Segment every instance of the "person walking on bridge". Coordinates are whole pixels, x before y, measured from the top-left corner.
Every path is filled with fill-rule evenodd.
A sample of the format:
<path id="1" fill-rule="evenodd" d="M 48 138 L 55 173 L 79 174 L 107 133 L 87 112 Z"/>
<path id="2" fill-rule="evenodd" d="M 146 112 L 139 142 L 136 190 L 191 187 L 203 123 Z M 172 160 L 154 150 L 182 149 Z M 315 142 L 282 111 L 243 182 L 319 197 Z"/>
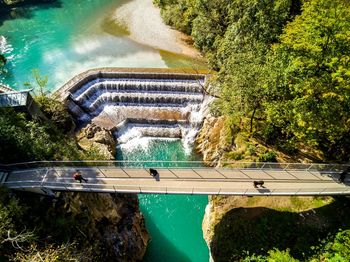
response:
<path id="1" fill-rule="evenodd" d="M 77 170 L 73 175 L 73 177 L 75 180 L 80 182 L 81 183 L 83 182 L 81 181 L 88 182 L 88 180 L 83 177 L 80 172 L 80 171 Z"/>
<path id="2" fill-rule="evenodd" d="M 347 176 L 349 175 L 350 171 L 350 167 L 347 167 L 344 171 L 339 174 L 339 176 L 338 180 L 340 183 L 344 183 Z"/>

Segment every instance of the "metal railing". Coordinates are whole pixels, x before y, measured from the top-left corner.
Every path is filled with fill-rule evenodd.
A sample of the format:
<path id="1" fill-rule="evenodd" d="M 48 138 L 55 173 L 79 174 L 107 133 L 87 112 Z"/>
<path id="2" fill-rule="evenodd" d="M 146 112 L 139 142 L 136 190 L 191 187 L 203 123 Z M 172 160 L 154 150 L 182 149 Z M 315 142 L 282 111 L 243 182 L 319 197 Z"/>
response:
<path id="1" fill-rule="evenodd" d="M 0 83 L 0 92 L 15 92 L 15 90 L 11 88 L 11 87 L 4 84 Z"/>
<path id="2" fill-rule="evenodd" d="M 33 90 L 29 89 L 31 90 L 25 90 L 17 92 L 14 92 L 0 93 L 0 107 L 6 107 L 21 106 L 25 106 L 27 102 L 28 97 L 29 93 Z"/>
<path id="3" fill-rule="evenodd" d="M 50 167 L 124 167 L 147 168 L 151 167 L 160 168 L 169 168 L 173 169 L 180 168 L 206 168 L 206 162 L 200 161 L 135 161 L 131 160 L 121 161 L 108 161 L 110 160 L 102 161 L 98 160 L 94 161 L 90 160 L 83 161 L 82 159 L 78 161 L 35 161 L 19 163 L 5 164 L 0 165 L 1 166 L 10 170 L 27 169 Z M 341 172 L 350 168 L 350 164 L 328 164 L 310 163 L 306 164 L 300 163 L 285 163 L 263 162 L 236 162 L 221 162 L 222 166 L 219 168 L 230 169 L 248 169 L 259 170 L 257 169 L 266 170 L 279 170 L 314 171 Z"/>
<path id="4" fill-rule="evenodd" d="M 283 189 L 253 188 L 245 188 L 241 189 L 233 188 L 225 188 L 221 187 L 219 188 L 195 186 L 191 187 L 180 187 L 158 186 L 146 186 L 124 185 L 98 184 L 55 182 L 46 182 L 42 183 L 37 181 L 26 181 L 21 183 L 17 182 L 5 182 L 4 185 L 14 189 L 20 189 L 24 190 L 29 189 L 51 189 L 57 191 L 64 191 L 95 192 L 118 193 L 132 193 L 143 194 L 147 193 L 154 194 L 191 194 L 214 195 L 277 195 L 281 196 L 286 195 L 290 196 L 299 195 L 346 195 L 350 194 L 350 187 L 335 187 L 305 188 L 295 187 L 297 188 Z"/>

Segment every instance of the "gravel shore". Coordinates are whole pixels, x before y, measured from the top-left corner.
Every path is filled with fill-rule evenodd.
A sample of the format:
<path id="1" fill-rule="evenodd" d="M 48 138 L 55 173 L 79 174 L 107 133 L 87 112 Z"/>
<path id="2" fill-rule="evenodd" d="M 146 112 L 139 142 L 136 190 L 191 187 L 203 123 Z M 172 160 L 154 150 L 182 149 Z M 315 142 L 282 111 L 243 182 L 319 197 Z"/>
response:
<path id="1" fill-rule="evenodd" d="M 175 53 L 177 53 L 193 57 L 199 57 L 200 55 L 198 51 L 190 45 L 184 41 L 189 37 L 182 33 L 172 29 L 163 22 L 161 17 L 159 8 L 153 5 L 152 0 L 132 0 L 122 5 L 116 9 L 113 15 L 113 19 L 127 28 L 131 39 L 139 43 L 159 49 Z"/>

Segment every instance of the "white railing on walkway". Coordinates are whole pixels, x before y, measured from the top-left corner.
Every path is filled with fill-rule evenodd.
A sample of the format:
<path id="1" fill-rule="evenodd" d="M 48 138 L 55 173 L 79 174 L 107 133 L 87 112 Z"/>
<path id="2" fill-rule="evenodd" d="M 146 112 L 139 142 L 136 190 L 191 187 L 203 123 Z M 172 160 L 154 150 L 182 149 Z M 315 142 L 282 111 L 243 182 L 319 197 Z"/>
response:
<path id="1" fill-rule="evenodd" d="M 302 196 L 311 195 L 350 195 L 350 187 L 333 187 L 330 182 L 330 187 L 312 188 L 301 188 L 299 187 L 287 189 L 249 188 L 251 189 L 223 188 L 214 188 L 195 186 L 197 187 L 185 187 L 143 186 L 117 185 L 113 185 L 85 183 L 46 182 L 42 184 L 37 181 L 26 181 L 21 183 L 13 182 L 6 182 L 5 184 L 11 188 L 26 190 L 27 189 L 51 189 L 55 191 L 62 191 L 73 192 L 77 191 L 82 192 L 88 192 L 121 193 L 133 193 L 142 194 L 146 193 L 159 194 L 192 194 L 215 195 L 240 195 L 244 196 L 267 195 L 283 196 L 304 195 Z"/>
<path id="2" fill-rule="evenodd" d="M 0 164 L 0 166 L 11 170 L 40 168 L 47 167 L 131 167 L 140 168 L 151 167 L 160 168 L 165 167 L 173 169 L 180 168 L 198 168 L 206 166 L 206 162 L 200 161 L 107 161 L 109 160 L 103 161 L 98 160 L 94 161 L 90 160 L 81 160 L 77 161 L 36 161 L 19 163 L 5 164 Z M 264 162 L 236 162 L 221 162 L 222 166 L 219 168 L 238 169 L 243 169 L 284 170 L 296 170 L 340 172 L 345 170 L 350 169 L 350 164 L 335 164 L 313 163 L 286 163 Z"/>

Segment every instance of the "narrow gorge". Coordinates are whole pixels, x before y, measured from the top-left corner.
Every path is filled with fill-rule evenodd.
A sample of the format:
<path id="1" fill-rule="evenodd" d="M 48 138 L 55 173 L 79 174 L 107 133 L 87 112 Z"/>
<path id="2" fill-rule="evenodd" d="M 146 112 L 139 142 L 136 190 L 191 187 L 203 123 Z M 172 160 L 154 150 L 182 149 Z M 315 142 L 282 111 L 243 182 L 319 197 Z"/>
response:
<path id="1" fill-rule="evenodd" d="M 31 71 L 36 68 L 41 76 L 49 76 L 43 92 L 56 92 L 67 104 L 71 113 L 77 121 L 77 141 L 81 149 L 97 148 L 100 155 L 108 159 L 143 161 L 173 161 L 202 160 L 193 150 L 194 139 L 200 127 L 210 99 L 203 92 L 207 72 L 199 69 L 207 67 L 198 52 L 186 42 L 190 39 L 161 23 L 160 12 L 149 0 L 135 1 L 118 1 L 102 0 L 81 4 L 66 0 L 51 4 L 19 6 L 13 16 L 3 18 L 0 22 L 0 34 L 6 38 L 6 54 L 7 62 L 1 75 L 1 83 L 8 85 L 17 90 L 23 90 L 27 88 L 23 83 L 36 84 Z M 208 261 L 208 251 L 202 236 L 201 224 L 208 196 L 139 195 L 138 199 L 151 240 L 143 261 L 155 261 L 162 259 L 169 261 Z M 140 222 L 139 230 L 116 215 L 116 220 L 134 233 L 136 247 L 135 256 L 129 260 L 139 260 L 144 252 L 148 242 L 140 213 L 136 209 L 135 216 L 135 224 Z M 82 195 L 77 194 L 69 205 L 82 207 L 81 211 L 85 213 L 89 201 Z M 113 203 L 112 196 L 110 207 L 116 207 L 127 213 L 128 197 L 119 203 Z M 116 240 L 121 252 L 115 254 L 122 255 L 124 249 L 130 251 L 128 242 L 122 239 Z M 107 222 L 103 215 L 95 222 L 101 233 L 104 224 L 117 223 L 112 221 Z M 68 86 L 72 87 L 71 77 L 77 85 L 68 92 L 61 92 Z M 147 18 L 152 24 L 142 22 L 144 10 L 148 10 Z M 81 76 L 87 69 L 90 75 L 86 78 Z M 123 34 L 117 24 L 127 28 Z M 157 42 L 154 38 L 155 35 L 163 36 Z M 56 90 L 69 80 L 68 84 L 58 91 Z M 119 71 L 107 67 L 120 67 Z M 142 27 L 136 26 L 141 20 Z"/>
<path id="2" fill-rule="evenodd" d="M 208 104 L 212 101 L 212 97 L 208 96 L 205 91 L 206 80 L 208 76 L 204 70 L 200 73 L 190 70 L 154 69 L 132 69 L 102 68 L 87 71 L 75 77 L 56 92 L 61 98 L 76 121 L 79 130 L 78 139 L 79 144 L 84 147 L 92 145 L 98 147 L 99 151 L 111 159 L 115 158 L 122 161 L 121 166 L 131 155 L 134 164 L 141 161 L 142 166 L 152 165 L 152 160 L 168 160 L 167 156 L 174 161 L 182 160 L 183 157 L 175 159 L 177 152 L 168 145 L 178 145 L 186 157 L 191 156 L 196 135 L 202 126 L 203 120 L 208 113 Z M 149 216 L 148 210 L 152 210 L 152 202 L 156 201 L 161 209 L 156 212 L 163 213 L 171 206 L 169 198 L 173 198 L 178 205 L 171 207 L 180 212 L 179 205 L 190 206 L 204 205 L 207 201 L 207 196 L 193 196 L 188 198 L 168 196 L 146 196 L 139 196 L 143 211 L 146 216 L 146 225 L 151 232 L 151 245 L 144 261 L 152 261 L 161 257 L 168 257 L 172 261 L 183 259 L 181 255 L 174 255 L 172 249 L 165 253 L 167 249 L 165 243 L 163 252 L 158 252 L 157 243 L 161 241 L 155 233 L 154 223 L 158 218 Z M 188 235 L 189 240 L 193 238 L 202 240 L 190 241 L 188 245 L 197 245 L 197 242 L 203 242 L 201 228 L 198 227 L 194 236 Z M 132 150 L 128 153 L 118 151 L 118 148 L 128 148 L 134 140 L 138 141 L 136 151 Z M 189 226 L 181 225 L 181 229 L 177 227 L 168 233 L 175 236 L 179 234 Z M 191 215 L 200 226 L 203 217 L 195 212 Z M 201 246 L 200 256 L 202 260 L 208 256 L 206 247 Z M 151 149 L 155 144 L 164 143 L 167 148 Z M 163 220 L 156 227 L 167 226 L 167 221 Z M 170 165 L 178 165 L 170 161 L 164 161 Z M 187 243 L 183 240 L 176 245 L 183 245 Z M 191 256 L 195 258 L 197 254 L 190 252 Z M 145 148 L 138 153 L 140 146 Z M 160 156 L 155 156 L 155 152 L 159 152 Z M 116 156 L 114 149 L 116 145 L 117 151 Z M 163 229 L 164 234 L 169 230 Z M 107 148 L 110 153 L 105 153 Z M 124 155 L 129 156 L 126 160 Z"/>

